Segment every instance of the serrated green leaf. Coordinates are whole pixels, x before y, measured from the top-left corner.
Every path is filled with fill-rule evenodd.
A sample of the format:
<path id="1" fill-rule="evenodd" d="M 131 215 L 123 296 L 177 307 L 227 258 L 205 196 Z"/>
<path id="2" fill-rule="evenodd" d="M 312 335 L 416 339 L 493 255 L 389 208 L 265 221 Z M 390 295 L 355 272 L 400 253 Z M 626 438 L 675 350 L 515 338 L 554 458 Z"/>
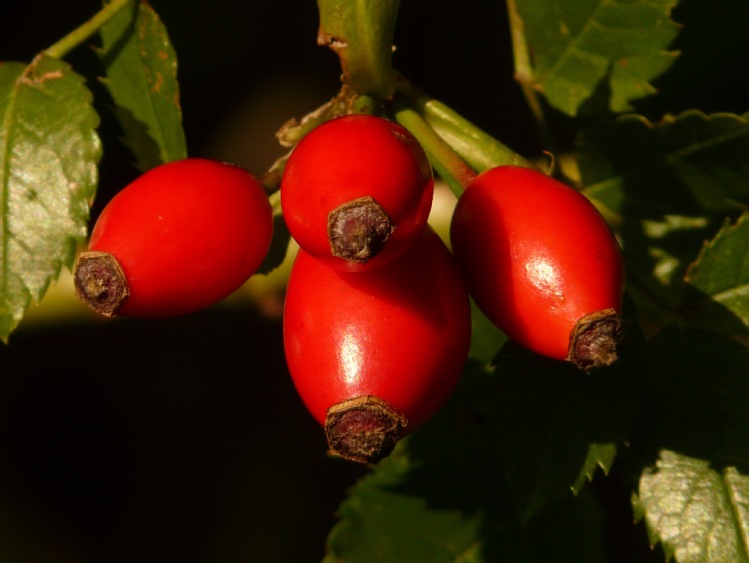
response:
<path id="1" fill-rule="evenodd" d="M 697 111 L 688 111 L 676 116 L 666 116 L 660 123 L 652 123 L 640 116 L 624 116 L 583 131 L 578 140 L 580 171 L 585 194 L 618 218 L 617 229 L 622 238 L 628 271 L 649 291 L 674 310 L 683 302 L 682 279 L 688 265 L 695 259 L 704 241 L 713 235 L 726 215 L 737 214 L 749 201 L 749 123 L 746 116 L 723 114 L 706 115 Z"/>
<path id="2" fill-rule="evenodd" d="M 115 112 L 124 132 L 126 143 L 136 158 L 138 169 L 144 171 L 166 162 L 187 157 L 186 143 L 182 125 L 182 118 L 177 77 L 177 59 L 166 29 L 156 12 L 146 1 L 133 2 L 132 8 L 122 10 L 101 28 L 102 47 L 99 54 L 105 67 L 105 77 L 103 81 L 115 104 Z"/>
<path id="3" fill-rule="evenodd" d="M 566 362 L 549 359 L 529 351 L 511 341 L 505 345 L 496 358 L 492 387 L 476 401 L 486 422 L 485 439 L 487 447 L 503 460 L 505 474 L 522 522 L 526 522 L 547 508 L 572 494 L 579 494 L 586 482 L 591 480 L 600 469 L 607 474 L 613 464 L 620 445 L 629 439 L 631 428 L 640 407 L 638 385 L 647 372 L 643 362 L 643 339 L 634 305 L 627 295 L 623 312 L 624 340 L 618 359 L 612 366 L 587 373 Z"/>
<path id="4" fill-rule="evenodd" d="M 637 370 L 636 359 L 620 358 L 614 366 L 596 374 L 586 374 L 567 362 L 556 361 L 538 356 L 508 341 L 496 360 L 496 385 L 490 394 L 494 398 L 488 423 L 489 431 L 488 444 L 505 462 L 505 472 L 522 520 L 527 521 L 550 505 L 580 490 L 600 468 L 606 473 L 611 468 L 619 445 L 627 439 L 637 406 L 632 372 Z"/>
<path id="5" fill-rule="evenodd" d="M 618 446 L 614 443 L 609 443 L 605 444 L 591 444 L 577 480 L 571 487 L 572 491 L 576 494 L 579 494 L 585 484 L 593 479 L 599 470 L 607 474 L 613 465 L 615 459 L 618 452 Z"/>
<path id="6" fill-rule="evenodd" d="M 353 490 L 349 499 L 340 507 L 339 512 L 344 521 L 332 531 L 329 542 L 331 548 L 351 563 L 362 562 L 454 561 L 475 548 L 474 543 L 479 536 L 482 523 L 481 513 L 465 516 L 457 509 L 428 509 L 427 499 L 392 491 L 389 487 L 400 482 L 406 476 L 409 465 L 406 458 L 396 455 L 381 464 L 371 477 L 360 482 Z"/>
<path id="7" fill-rule="evenodd" d="M 659 541 L 663 544 L 666 555 L 681 563 L 713 562 L 740 563 L 749 561 L 746 543 L 749 539 L 749 476 L 740 474 L 734 467 L 716 469 L 707 461 L 696 459 L 667 450 L 663 450 L 655 467 L 645 472 L 640 480 L 639 495 L 634 501 L 637 512 L 644 515 L 648 524 L 651 542 Z"/>
<path id="8" fill-rule="evenodd" d="M 687 271 L 686 280 L 691 286 L 700 292 L 700 296 L 688 304 L 688 312 L 689 316 L 706 326 L 710 326 L 730 335 L 746 335 L 749 330 L 749 215 L 745 211 L 733 225 L 727 222 L 714 238 L 704 246 L 700 255 Z"/>
<path id="9" fill-rule="evenodd" d="M 675 116 L 668 115 L 656 124 L 641 116 L 629 115 L 610 121 L 599 121 L 596 126 L 583 130 L 578 138 L 579 164 L 586 195 L 605 204 L 608 208 L 620 214 L 631 214 L 638 218 L 660 219 L 666 216 L 701 216 L 711 211 L 722 212 L 738 203 L 749 204 L 749 163 L 745 157 L 749 148 L 749 115 L 717 114 L 707 115 L 696 110 L 690 110 Z"/>
<path id="10" fill-rule="evenodd" d="M 643 467 L 637 494 L 632 498 L 636 515 L 645 520 L 652 543 L 661 542 L 666 554 L 682 563 L 701 562 L 749 562 L 749 395 L 749 350 L 717 333 L 671 327 L 661 332 L 650 344 L 651 363 L 657 378 L 648 418 L 644 421 L 646 448 L 655 457 Z"/>
<path id="11" fill-rule="evenodd" d="M 355 485 L 338 511 L 341 521 L 334 527 L 328 539 L 328 547 L 331 553 L 350 563 L 430 561 L 454 561 L 464 557 L 479 562 L 486 545 L 498 532 L 494 528 L 504 519 L 513 520 L 512 510 L 496 460 L 481 444 L 470 398 L 485 389 L 487 375 L 483 368 L 472 363 L 451 403 L 434 419 L 415 434 L 402 441 L 390 457 L 377 464 L 370 475 Z M 486 518 L 498 522 L 487 528 Z"/>
<path id="12" fill-rule="evenodd" d="M 71 267 L 77 243 L 85 237 L 91 201 L 94 195 L 98 176 L 97 165 L 102 151 L 96 128 L 100 120 L 91 105 L 92 97 L 82 78 L 64 62 L 41 54 L 28 66 L 18 63 L 0 63 L 0 201 L 0 338 L 5 340 L 21 320 L 31 300 L 39 301 L 52 280 L 57 278 L 63 265 Z"/>
<path id="13" fill-rule="evenodd" d="M 677 35 L 678 27 L 670 18 L 670 12 L 676 4 L 676 0 L 649 0 L 637 2 L 618 0 L 588 0 L 572 2 L 561 0 L 517 1 L 517 10 L 520 16 L 526 44 L 532 57 L 533 73 L 533 87 L 545 95 L 551 104 L 569 115 L 575 115 L 586 100 L 592 96 L 602 81 L 606 80 L 610 92 L 609 107 L 614 112 L 631 110 L 630 102 L 656 92 L 650 82 L 668 69 L 676 58 L 676 53 L 666 50 Z"/>

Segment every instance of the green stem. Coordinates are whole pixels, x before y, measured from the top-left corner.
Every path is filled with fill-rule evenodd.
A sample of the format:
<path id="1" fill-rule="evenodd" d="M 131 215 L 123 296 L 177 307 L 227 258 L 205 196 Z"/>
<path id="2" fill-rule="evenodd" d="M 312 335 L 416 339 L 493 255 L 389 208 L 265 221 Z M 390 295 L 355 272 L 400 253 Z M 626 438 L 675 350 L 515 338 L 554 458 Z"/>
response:
<path id="1" fill-rule="evenodd" d="M 514 165 L 535 168 L 533 164 L 443 103 L 425 94 L 417 89 L 404 77 L 398 76 L 398 91 L 408 98 L 424 119 L 439 136 L 447 143 L 473 168 L 479 172 L 501 165 Z"/>
<path id="2" fill-rule="evenodd" d="M 341 65 L 343 82 L 360 94 L 369 94 L 381 99 L 389 99 L 394 90 L 394 74 L 392 63 L 393 41 L 400 0 L 317 0 L 319 16 L 318 37 L 318 44 L 330 47 L 339 57 Z"/>
<path id="3" fill-rule="evenodd" d="M 447 184 L 455 195 L 459 197 L 476 174 L 475 172 L 447 142 L 435 132 L 432 128 L 413 107 L 406 103 L 403 98 L 396 96 L 393 101 L 391 107 L 394 119 L 413 134 L 425 150 L 436 172 Z"/>
<path id="4" fill-rule="evenodd" d="M 524 30 L 524 24 L 517 9 L 516 0 L 507 0 L 507 6 L 514 60 L 515 74 L 515 79 L 519 84 L 523 94 L 537 124 L 542 142 L 547 150 L 553 151 L 555 144 L 549 130 L 548 124 L 539 98 L 535 86 L 536 80 L 534 70 L 530 58 L 530 52 L 526 40 Z"/>
<path id="5" fill-rule="evenodd" d="M 350 109 L 351 113 L 358 114 L 377 115 L 381 109 L 381 104 L 378 99 L 369 95 L 363 94 L 354 97 L 351 103 L 351 107 Z"/>
<path id="6" fill-rule="evenodd" d="M 45 50 L 47 55 L 60 59 L 66 56 L 67 54 L 89 38 L 95 33 L 115 15 L 121 10 L 132 3 L 132 0 L 112 0 L 109 4 L 105 5 L 96 15 L 62 38 Z"/>

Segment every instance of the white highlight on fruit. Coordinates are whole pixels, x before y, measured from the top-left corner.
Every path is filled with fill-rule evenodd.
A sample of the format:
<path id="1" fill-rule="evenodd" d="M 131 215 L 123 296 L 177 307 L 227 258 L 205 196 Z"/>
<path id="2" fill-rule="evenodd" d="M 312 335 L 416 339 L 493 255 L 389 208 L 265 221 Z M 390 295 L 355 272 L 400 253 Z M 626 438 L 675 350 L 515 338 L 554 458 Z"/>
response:
<path id="1" fill-rule="evenodd" d="M 563 297 L 563 293 L 561 287 L 561 281 L 558 270 L 552 262 L 543 257 L 537 257 L 526 263 L 525 268 L 527 277 L 531 284 L 545 294 L 553 296 L 561 301 Z"/>
<path id="2" fill-rule="evenodd" d="M 343 336 L 339 349 L 340 366 L 342 366 L 345 380 L 347 384 L 354 384 L 358 381 L 363 362 L 363 357 L 358 340 L 353 331 L 347 331 Z"/>

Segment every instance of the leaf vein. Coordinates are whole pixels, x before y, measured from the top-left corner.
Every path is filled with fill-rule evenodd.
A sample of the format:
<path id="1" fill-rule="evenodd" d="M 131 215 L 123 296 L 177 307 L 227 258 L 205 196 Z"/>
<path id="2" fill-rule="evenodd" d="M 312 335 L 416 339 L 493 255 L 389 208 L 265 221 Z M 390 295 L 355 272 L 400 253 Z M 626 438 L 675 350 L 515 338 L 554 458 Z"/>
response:
<path id="1" fill-rule="evenodd" d="M 721 472 L 721 477 L 726 490 L 729 502 L 728 503 L 733 516 L 732 521 L 737 536 L 741 545 L 742 551 L 745 556 L 745 560 L 749 555 L 749 544 L 740 524 L 741 522 L 741 517 L 737 507 L 738 501 L 735 497 L 733 487 L 728 478 L 727 472 L 729 468 L 723 468 Z"/>

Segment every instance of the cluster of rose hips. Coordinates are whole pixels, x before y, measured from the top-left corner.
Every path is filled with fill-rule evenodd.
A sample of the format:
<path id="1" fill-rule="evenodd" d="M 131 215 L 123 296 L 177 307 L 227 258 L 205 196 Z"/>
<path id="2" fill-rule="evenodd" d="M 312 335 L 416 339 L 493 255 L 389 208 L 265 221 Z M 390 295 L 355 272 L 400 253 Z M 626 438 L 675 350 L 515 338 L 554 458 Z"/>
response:
<path id="1" fill-rule="evenodd" d="M 299 247 L 286 288 L 283 323 L 285 353 L 290 374 L 306 407 L 324 428 L 331 452 L 347 459 L 370 463 L 388 455 L 399 439 L 431 418 L 452 394 L 467 358 L 471 334 L 470 293 L 481 310 L 510 337 L 533 351 L 589 369 L 612 363 L 620 336 L 623 266 L 618 243 L 597 210 L 579 192 L 535 170 L 511 166 L 496 167 L 474 177 L 456 205 L 450 231 L 452 252 L 427 223 L 435 186 L 426 152 L 409 131 L 388 119 L 358 114 L 331 119 L 309 132 L 290 153 L 281 180 L 280 195 L 284 221 Z M 227 297 L 255 273 L 267 254 L 273 234 L 272 210 L 262 184 L 241 167 L 195 158 L 168 163 L 147 172 L 116 195 L 104 208 L 91 234 L 89 250 L 80 254 L 74 273 L 76 292 L 92 309 L 106 316 L 166 317 L 194 312 Z"/>

